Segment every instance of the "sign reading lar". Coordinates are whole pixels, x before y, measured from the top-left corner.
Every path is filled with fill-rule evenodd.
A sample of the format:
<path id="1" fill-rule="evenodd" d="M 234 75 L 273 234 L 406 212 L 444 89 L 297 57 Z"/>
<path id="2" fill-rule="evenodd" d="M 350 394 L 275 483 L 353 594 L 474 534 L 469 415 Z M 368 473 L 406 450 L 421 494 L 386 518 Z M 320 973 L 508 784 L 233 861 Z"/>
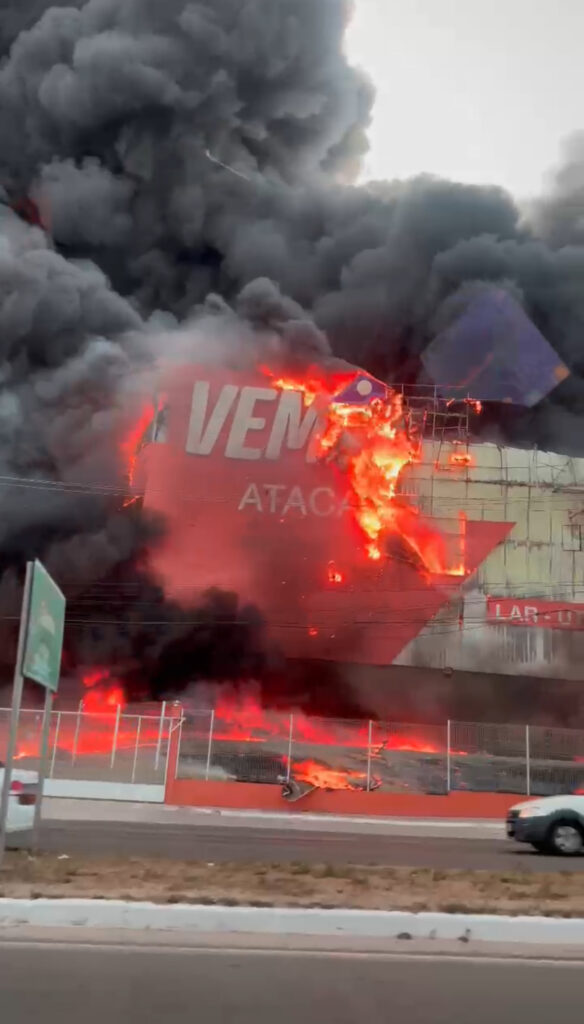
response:
<path id="1" fill-rule="evenodd" d="M 492 624 L 500 624 L 562 630 L 584 630 L 584 604 L 571 604 L 563 602 L 551 602 L 525 599 L 487 598 L 487 621 Z"/>

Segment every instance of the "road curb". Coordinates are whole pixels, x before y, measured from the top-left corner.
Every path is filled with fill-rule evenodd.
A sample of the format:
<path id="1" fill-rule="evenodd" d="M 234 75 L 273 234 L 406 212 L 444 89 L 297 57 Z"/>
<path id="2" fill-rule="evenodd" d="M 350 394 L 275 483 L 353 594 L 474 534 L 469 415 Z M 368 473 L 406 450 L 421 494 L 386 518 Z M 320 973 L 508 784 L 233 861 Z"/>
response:
<path id="1" fill-rule="evenodd" d="M 209 824 L 215 821 L 245 823 L 270 827 L 275 824 L 301 830 L 308 826 L 333 831 L 333 825 L 343 825 L 343 831 L 359 831 L 361 826 L 372 827 L 376 832 L 396 828 L 437 828 L 447 830 L 473 831 L 483 829 L 506 838 L 504 820 L 499 817 L 494 819 L 428 818 L 415 818 L 404 816 L 339 815 L 307 812 L 234 810 L 217 807 L 186 807 L 150 801 L 146 803 L 137 801 L 83 799 L 48 796 L 43 804 L 43 818 L 48 821 L 62 823 L 86 821 L 193 825 L 201 823 L 198 818 Z"/>
<path id="2" fill-rule="evenodd" d="M 541 944 L 584 944 L 584 919 L 433 913 L 420 913 L 350 910 L 346 909 L 324 910 L 319 909 L 206 906 L 183 904 L 162 905 L 144 902 L 68 899 L 40 899 L 34 900 L 0 899 L 0 928 L 13 928 L 18 926 L 95 928 L 241 934 L 327 936 L 385 939 L 424 939 Z"/>

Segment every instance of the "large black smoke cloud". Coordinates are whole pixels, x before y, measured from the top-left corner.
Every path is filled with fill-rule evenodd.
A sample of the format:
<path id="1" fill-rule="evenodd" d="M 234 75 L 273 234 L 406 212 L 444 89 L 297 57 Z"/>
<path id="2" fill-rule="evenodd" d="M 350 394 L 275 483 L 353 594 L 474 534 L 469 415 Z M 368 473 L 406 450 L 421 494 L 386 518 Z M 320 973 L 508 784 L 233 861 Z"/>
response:
<path id="1" fill-rule="evenodd" d="M 252 328 L 275 328 L 291 352 L 331 350 L 389 379 L 414 379 L 441 305 L 469 283 L 494 282 L 510 288 L 573 372 L 573 377 L 535 411 L 498 420 L 503 436 L 524 443 L 572 448 L 582 409 L 584 292 L 584 179 L 581 141 L 575 142 L 552 193 L 526 220 L 503 190 L 454 184 L 429 177 L 354 187 L 373 100 L 371 84 L 344 58 L 343 37 L 351 6 L 348 0 L 83 0 L 56 6 L 46 0 L 13 0 L 0 10 L 0 180 L 5 200 L 0 231 L 0 474 L 3 479 L 1 524 L 4 608 L 13 607 L 17 573 L 26 557 L 38 553 L 61 576 L 73 600 L 69 644 L 71 658 L 146 663 L 158 689 L 164 689 L 164 664 L 201 663 L 203 674 L 222 676 L 242 665 L 260 672 L 263 655 L 260 618 L 229 595 L 212 595 L 203 616 L 169 607 L 140 571 L 140 554 L 162 526 L 146 521 L 138 510 L 121 511 L 114 492 L 122 487 L 115 451 L 137 382 L 166 336 L 156 331 L 162 314 L 184 322 L 207 301 L 207 312 L 225 315 L 219 296 Z M 98 621 L 115 593 L 128 625 L 121 631 Z M 32 198 L 45 228 L 28 226 L 12 211 Z M 229 621 L 232 639 L 217 665 L 213 642 Z"/>

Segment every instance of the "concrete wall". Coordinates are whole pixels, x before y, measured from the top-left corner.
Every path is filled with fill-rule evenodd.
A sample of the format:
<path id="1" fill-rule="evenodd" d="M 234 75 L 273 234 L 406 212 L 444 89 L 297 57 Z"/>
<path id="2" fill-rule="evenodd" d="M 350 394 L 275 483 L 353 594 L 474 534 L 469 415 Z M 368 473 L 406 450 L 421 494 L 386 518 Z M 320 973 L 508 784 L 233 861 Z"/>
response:
<path id="1" fill-rule="evenodd" d="M 173 780 L 167 783 L 166 803 L 176 806 L 206 807 L 296 814 L 309 813 L 362 816 L 479 819 L 497 819 L 503 821 L 509 809 L 522 799 L 515 794 L 458 792 L 443 796 L 384 792 L 380 791 L 367 793 L 344 790 L 329 792 L 320 789 L 311 792 L 294 804 L 282 799 L 281 786 L 225 782 L 207 782 L 195 780 Z"/>
<path id="2" fill-rule="evenodd" d="M 47 779 L 44 786 L 44 794 L 48 797 L 118 801 L 124 801 L 156 803 L 164 803 L 165 785 L 150 785 L 101 781 L 92 781 L 60 779 Z"/>

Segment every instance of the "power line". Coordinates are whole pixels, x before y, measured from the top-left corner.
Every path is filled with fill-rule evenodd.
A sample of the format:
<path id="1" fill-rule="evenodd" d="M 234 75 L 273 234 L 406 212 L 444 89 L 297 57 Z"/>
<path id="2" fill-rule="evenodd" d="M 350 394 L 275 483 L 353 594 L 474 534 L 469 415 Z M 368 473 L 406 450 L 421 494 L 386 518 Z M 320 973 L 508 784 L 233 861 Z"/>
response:
<path id="1" fill-rule="evenodd" d="M 366 629 L 385 627 L 409 627 L 413 626 L 430 627 L 422 639 L 431 640 L 437 637 L 472 632 L 494 627 L 508 626 L 514 630 L 521 627 L 522 623 L 496 622 L 486 619 L 480 622 L 466 623 L 458 623 L 452 627 L 436 629 L 431 627 L 432 619 L 424 618 L 417 619 L 412 618 L 380 620 L 343 620 L 325 623 L 317 618 L 308 623 L 270 622 L 242 619 L 228 619 L 158 620 L 147 620 L 129 624 L 128 632 L 139 632 L 140 627 L 173 627 L 177 630 L 189 626 L 228 628 L 235 626 L 252 626 L 259 629 L 264 629 L 268 634 L 272 630 L 294 630 L 306 633 L 315 629 L 320 633 L 329 633 L 333 636 L 340 630 L 355 627 Z M 114 626 L 123 633 L 125 626 L 119 619 L 67 619 L 66 626 Z M 11 621 L 18 622 L 20 617 L 16 616 L 0 616 L 0 621 Z M 579 630 L 564 630 L 558 628 L 557 632 L 582 632 Z M 526 628 L 533 630 L 539 628 L 524 624 Z M 411 639 L 421 639 L 419 634 Z"/>
<path id="2" fill-rule="evenodd" d="M 94 583 L 80 584 L 79 580 L 60 578 L 60 584 L 64 586 L 69 585 L 90 589 L 94 587 L 117 589 L 134 589 L 139 591 L 147 587 L 164 591 L 164 587 L 154 582 L 143 583 L 130 581 L 126 582 L 106 581 L 98 580 Z M 549 576 L 545 581 L 525 577 L 524 579 L 512 583 L 505 579 L 488 581 L 488 587 L 496 587 L 500 586 L 509 589 L 526 586 L 536 586 L 543 589 L 570 588 L 579 589 L 573 582 L 557 583 L 549 582 Z M 369 593 L 392 594 L 398 593 L 402 595 L 417 592 L 412 588 L 405 589 L 403 586 L 378 589 L 374 587 L 370 590 L 361 585 L 354 589 L 355 594 Z M 173 585 L 170 589 L 174 592 L 179 591 L 198 592 L 205 594 L 214 589 L 222 589 L 217 586 L 185 583 Z M 314 592 L 346 593 L 353 588 L 340 584 L 329 584 Z M 468 581 L 468 577 L 458 576 L 450 576 L 458 595 L 461 585 Z M 371 563 L 366 563 L 362 566 L 356 568 L 357 573 L 367 569 Z M 428 588 L 421 586 L 418 592 L 422 594 L 427 594 Z M 579 587 L 584 591 L 584 581 Z M 439 580 L 443 580 L 445 575 L 440 575 Z M 436 589 L 438 584 L 429 584 Z M 379 578 L 384 574 L 380 572 Z"/>

